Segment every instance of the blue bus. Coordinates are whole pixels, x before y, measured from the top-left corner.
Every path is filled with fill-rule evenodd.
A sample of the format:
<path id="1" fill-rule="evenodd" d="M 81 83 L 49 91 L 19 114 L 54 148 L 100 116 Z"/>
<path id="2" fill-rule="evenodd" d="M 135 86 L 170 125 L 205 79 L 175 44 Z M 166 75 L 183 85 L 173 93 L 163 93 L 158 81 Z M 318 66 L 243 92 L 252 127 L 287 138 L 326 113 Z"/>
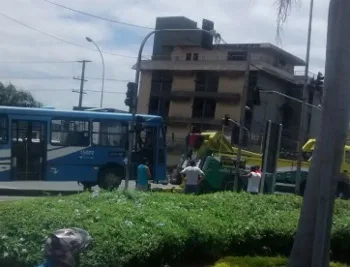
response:
<path id="1" fill-rule="evenodd" d="M 128 113 L 120 113 L 93 111 L 68 111 L 38 108 L 24 108 L 0 106 L 0 181 L 77 181 L 87 187 L 98 185 L 102 188 L 117 188 L 126 175 L 127 152 L 128 146 L 128 125 L 133 116 Z M 157 183 L 166 183 L 166 147 L 164 123 L 162 117 L 147 115 L 136 115 L 136 138 L 132 158 L 132 164 L 133 168 L 132 179 L 136 178 L 136 167 L 142 159 L 147 157 L 153 180 Z"/>

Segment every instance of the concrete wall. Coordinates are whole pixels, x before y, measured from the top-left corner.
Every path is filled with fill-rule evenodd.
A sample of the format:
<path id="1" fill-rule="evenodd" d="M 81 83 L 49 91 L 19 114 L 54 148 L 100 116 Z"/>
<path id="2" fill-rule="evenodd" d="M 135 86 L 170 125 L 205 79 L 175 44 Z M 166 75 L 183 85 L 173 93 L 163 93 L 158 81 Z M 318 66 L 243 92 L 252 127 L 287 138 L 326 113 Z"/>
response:
<path id="1" fill-rule="evenodd" d="M 259 132 L 265 125 L 266 121 L 270 120 L 276 123 L 282 123 L 282 115 L 280 111 L 280 107 L 286 102 L 285 98 L 276 94 L 270 94 L 260 93 L 261 101 L 261 106 L 254 106 L 253 113 L 253 120 L 251 132 Z M 260 72 L 258 80 L 258 86 L 262 89 L 268 91 L 277 91 L 285 94 L 286 92 L 287 83 L 285 81 L 279 80 L 269 75 Z"/>
<path id="2" fill-rule="evenodd" d="M 138 95 L 138 101 L 137 112 L 139 113 L 148 114 L 149 102 L 151 86 L 152 78 L 152 72 L 148 71 L 143 71 L 141 75 L 141 80 Z"/>
<path id="3" fill-rule="evenodd" d="M 222 74 L 219 79 L 219 85 L 218 92 L 235 93 L 242 94 L 244 86 L 244 73 L 232 73 L 230 74 Z M 215 119 L 218 120 L 222 119 L 227 113 L 234 120 L 239 121 L 241 112 L 241 102 L 234 105 L 227 103 L 217 102 L 216 106 Z"/>

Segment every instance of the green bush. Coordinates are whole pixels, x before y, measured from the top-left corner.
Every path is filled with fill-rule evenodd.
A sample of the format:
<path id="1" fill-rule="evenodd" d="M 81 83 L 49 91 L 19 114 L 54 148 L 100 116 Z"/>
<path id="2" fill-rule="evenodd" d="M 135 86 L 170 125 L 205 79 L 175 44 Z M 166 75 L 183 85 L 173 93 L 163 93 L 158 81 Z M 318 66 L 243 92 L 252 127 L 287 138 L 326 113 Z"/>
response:
<path id="1" fill-rule="evenodd" d="M 70 227 L 80 227 L 86 229 L 94 239 L 93 247 L 82 258 L 82 266 L 159 266 L 197 262 L 212 262 L 225 255 L 288 255 L 296 228 L 301 201 L 299 197 L 288 195 L 276 195 L 254 196 L 248 194 L 220 193 L 198 196 L 190 196 L 178 194 L 126 192 L 104 192 L 96 197 L 87 193 L 66 197 L 51 197 L 0 203 L 0 266 L 23 267 L 31 267 L 42 261 L 42 244 L 48 233 L 59 228 Z M 340 201 L 336 202 L 332 243 L 332 255 L 335 260 L 350 261 L 350 255 L 346 252 L 350 246 L 350 232 L 347 228 L 350 224 L 350 202 Z"/>

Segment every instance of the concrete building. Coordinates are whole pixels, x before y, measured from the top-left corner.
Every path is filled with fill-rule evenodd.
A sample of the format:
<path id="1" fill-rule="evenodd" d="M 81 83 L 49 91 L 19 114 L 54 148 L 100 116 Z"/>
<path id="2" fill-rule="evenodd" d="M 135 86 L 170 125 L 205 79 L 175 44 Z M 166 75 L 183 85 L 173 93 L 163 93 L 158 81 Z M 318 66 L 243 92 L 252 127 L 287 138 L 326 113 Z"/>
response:
<path id="1" fill-rule="evenodd" d="M 259 144 L 267 120 L 284 124 L 284 145 L 291 149 L 295 147 L 299 129 L 300 104 L 273 93 L 260 93 L 260 105 L 255 104 L 252 98 L 252 92 L 256 87 L 265 91 L 275 91 L 302 99 L 302 85 L 303 81 L 300 76 L 295 75 L 295 67 L 306 65 L 303 60 L 269 43 L 237 44 L 227 44 L 215 43 L 212 37 L 205 32 L 159 32 L 155 35 L 152 59 L 142 61 L 141 68 L 142 72 L 139 92 L 138 113 L 159 114 L 167 120 L 167 138 L 173 140 L 182 140 L 188 134 L 191 126 L 195 125 L 204 130 L 220 130 L 222 126 L 222 119 L 226 113 L 234 120 L 240 121 L 242 105 L 250 107 L 246 110 L 245 119 L 245 125 L 250 131 L 249 140 Z M 157 18 L 156 29 L 197 29 L 197 23 L 184 17 Z M 317 134 L 320 111 L 310 108 L 306 128 L 308 138 Z M 249 78 L 247 90 L 247 102 L 242 102 L 242 95 L 245 85 L 248 51 L 251 56 L 251 63 L 249 69 Z M 202 28 L 209 30 L 213 29 L 214 23 L 203 19 Z M 308 96 L 308 102 L 319 105 L 317 93 Z"/>

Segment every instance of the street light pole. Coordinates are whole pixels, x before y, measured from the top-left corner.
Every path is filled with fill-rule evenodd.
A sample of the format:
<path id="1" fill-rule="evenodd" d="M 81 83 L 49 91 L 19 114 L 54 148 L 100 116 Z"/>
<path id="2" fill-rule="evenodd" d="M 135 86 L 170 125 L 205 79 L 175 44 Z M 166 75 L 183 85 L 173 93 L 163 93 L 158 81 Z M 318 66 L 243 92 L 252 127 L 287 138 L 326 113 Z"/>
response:
<path id="1" fill-rule="evenodd" d="M 131 178 L 132 170 L 132 153 L 134 141 L 134 132 L 135 120 L 137 108 L 138 101 L 137 96 L 139 86 L 139 82 L 141 70 L 141 65 L 142 53 L 145 45 L 148 39 L 154 34 L 158 32 L 205 32 L 210 34 L 215 37 L 220 37 L 220 35 L 214 30 L 209 31 L 201 29 L 160 29 L 158 30 L 154 30 L 148 33 L 141 42 L 139 50 L 136 64 L 135 79 L 134 81 L 136 85 L 136 91 L 134 99 L 132 99 L 132 110 L 131 108 L 132 118 L 131 122 L 129 125 L 129 143 L 127 159 L 127 166 L 125 184 L 125 189 L 128 189 L 128 185 Z"/>
<path id="2" fill-rule="evenodd" d="M 239 130 L 239 136 L 237 153 L 236 162 L 236 176 L 234 180 L 234 191 L 238 192 L 238 180 L 240 176 L 240 165 L 244 136 L 245 114 L 247 108 L 246 104 L 247 100 L 247 94 L 249 87 L 249 80 L 251 61 L 251 52 L 248 48 L 247 55 L 247 63 L 245 73 L 245 77 L 243 89 L 242 94 L 241 104 L 240 123 L 241 126 Z"/>
<path id="3" fill-rule="evenodd" d="M 308 31 L 307 41 L 306 56 L 306 61 L 304 81 L 303 89 L 302 94 L 303 101 L 301 109 L 300 121 L 299 128 L 299 135 L 297 149 L 297 153 L 298 155 L 297 160 L 296 183 L 296 188 L 295 186 L 296 194 L 300 194 L 301 172 L 301 165 L 303 160 L 302 153 L 302 148 L 304 140 L 304 124 L 307 111 L 306 108 L 306 97 L 308 89 L 308 85 L 309 77 L 308 79 L 309 65 L 310 57 L 311 37 L 312 29 L 313 11 L 314 1 L 312 0 L 310 2 L 309 20 Z"/>
<path id="4" fill-rule="evenodd" d="M 86 36 L 86 40 L 89 42 L 93 43 L 98 51 L 99 51 L 102 63 L 102 81 L 101 92 L 100 103 L 100 107 L 101 109 L 103 105 L 104 89 L 105 72 L 105 67 L 104 58 L 102 53 L 99 47 L 91 38 L 87 37 Z"/>

